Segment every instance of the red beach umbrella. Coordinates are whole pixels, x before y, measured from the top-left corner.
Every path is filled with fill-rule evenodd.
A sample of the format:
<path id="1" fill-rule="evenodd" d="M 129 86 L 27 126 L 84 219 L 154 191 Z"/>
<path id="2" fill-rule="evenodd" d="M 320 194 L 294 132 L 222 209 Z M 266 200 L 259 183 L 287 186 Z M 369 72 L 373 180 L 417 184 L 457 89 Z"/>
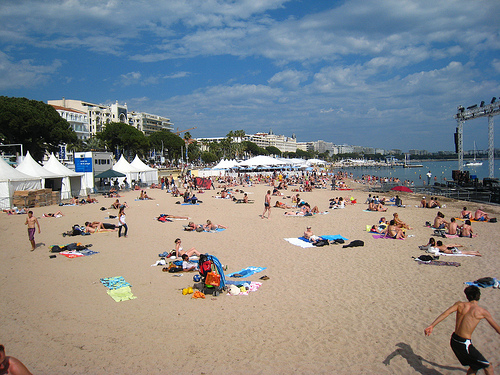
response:
<path id="1" fill-rule="evenodd" d="M 396 191 L 406 192 L 413 193 L 413 191 L 409 188 L 405 186 L 396 186 L 392 188 L 391 189 L 391 190 Z"/>

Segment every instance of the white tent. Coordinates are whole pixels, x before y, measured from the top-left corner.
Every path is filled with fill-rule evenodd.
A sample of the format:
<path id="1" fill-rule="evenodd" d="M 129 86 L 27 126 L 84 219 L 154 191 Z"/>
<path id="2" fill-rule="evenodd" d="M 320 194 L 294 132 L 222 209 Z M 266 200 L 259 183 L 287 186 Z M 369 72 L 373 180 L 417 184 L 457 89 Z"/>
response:
<path id="1" fill-rule="evenodd" d="M 12 196 L 15 190 L 36 190 L 41 189 L 41 179 L 29 176 L 13 168 L 2 158 L 0 158 L 0 209 L 12 208 Z"/>
<path id="2" fill-rule="evenodd" d="M 317 159 L 308 159 L 306 163 L 310 166 L 311 165 L 323 165 L 327 164 L 327 162 L 323 160 Z"/>
<path id="3" fill-rule="evenodd" d="M 66 199 L 75 196 L 85 195 L 85 192 L 82 192 L 82 179 L 83 175 L 82 173 L 78 173 L 66 167 L 61 163 L 57 159 L 52 153 L 50 157 L 45 164 L 43 168 L 51 172 L 56 174 L 66 176 L 62 178 L 61 193 L 61 199 Z"/>
<path id="4" fill-rule="evenodd" d="M 128 184 L 132 184 L 130 183 L 135 180 L 136 181 L 139 179 L 141 171 L 135 167 L 128 163 L 122 154 L 120 158 L 116 164 L 111 168 L 114 170 L 120 172 L 126 175 L 127 176 L 122 178 L 118 178 L 119 182 L 122 183 L 126 177 Z"/>
<path id="5" fill-rule="evenodd" d="M 280 166 L 286 165 L 286 163 L 282 161 L 268 156 L 260 155 L 258 156 L 257 156 L 239 163 L 240 166 L 247 167 L 257 167 L 261 166 L 265 167 Z"/>
<path id="6" fill-rule="evenodd" d="M 239 165 L 237 161 L 235 160 L 230 160 L 222 159 L 217 165 L 212 168 L 213 169 L 215 170 L 220 169 L 230 169 L 235 167 Z"/>
<path id="7" fill-rule="evenodd" d="M 39 164 L 34 160 L 28 151 L 24 159 L 15 169 L 30 176 L 42 179 L 42 188 L 52 188 L 52 190 L 61 190 L 62 181 L 63 175 L 58 173 L 57 174 L 49 171 L 45 169 Z"/>
<path id="8" fill-rule="evenodd" d="M 134 159 L 130 164 L 132 166 L 140 170 L 140 177 L 141 181 L 149 185 L 153 183 L 158 183 L 158 170 L 150 167 L 140 160 L 138 156 L 136 155 Z"/>

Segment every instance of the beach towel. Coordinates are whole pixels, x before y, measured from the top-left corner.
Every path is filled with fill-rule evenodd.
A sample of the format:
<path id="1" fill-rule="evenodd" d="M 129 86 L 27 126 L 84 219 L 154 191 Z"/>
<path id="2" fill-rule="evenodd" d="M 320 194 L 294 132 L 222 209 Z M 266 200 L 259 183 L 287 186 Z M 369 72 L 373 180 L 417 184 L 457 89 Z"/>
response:
<path id="1" fill-rule="evenodd" d="M 298 238 L 284 238 L 284 240 L 285 240 L 293 245 L 298 246 L 302 248 L 308 248 L 315 247 L 312 243 L 303 241 L 302 239 Z"/>
<path id="2" fill-rule="evenodd" d="M 199 205 L 199 203 L 191 204 L 193 203 L 181 203 L 181 205 L 191 205 L 189 206 L 195 205 Z"/>
<path id="3" fill-rule="evenodd" d="M 108 295 L 109 295 L 117 302 L 119 302 L 129 300 L 136 299 L 137 297 L 133 295 L 130 286 L 127 286 L 116 289 L 112 289 L 107 291 Z"/>
<path id="4" fill-rule="evenodd" d="M 249 295 L 250 292 L 254 292 L 258 290 L 262 284 L 261 282 L 255 282 L 251 281 L 249 285 L 249 289 L 244 292 L 240 292 L 240 293 L 236 295 Z M 228 292 L 227 295 L 233 295 Z"/>
<path id="5" fill-rule="evenodd" d="M 461 254 L 459 253 L 455 254 L 451 254 L 439 252 L 435 255 L 451 256 L 459 256 L 472 257 L 475 255 L 465 254 Z"/>
<path id="6" fill-rule="evenodd" d="M 85 250 L 75 251 L 63 251 L 58 254 L 60 254 L 68 258 L 75 258 L 79 257 L 88 256 L 100 253 L 95 251 L 94 251 L 86 249 Z"/>
<path id="7" fill-rule="evenodd" d="M 250 276 L 256 273 L 258 273 L 266 269 L 266 267 L 255 267 L 251 266 L 246 268 L 245 268 L 237 272 L 232 273 L 228 275 L 225 276 L 230 277 L 234 277 L 241 278 Z"/>
<path id="8" fill-rule="evenodd" d="M 320 235 L 320 237 L 326 240 L 330 241 L 334 241 L 340 239 L 345 240 L 343 241 L 348 241 L 348 239 L 340 235 Z"/>
<path id="9" fill-rule="evenodd" d="M 478 286 L 476 287 L 485 288 L 492 287 L 496 289 L 500 289 L 500 279 L 489 277 L 486 277 L 479 279 L 472 282 L 465 282 L 464 284 L 469 285 Z"/>
<path id="10" fill-rule="evenodd" d="M 208 230 L 210 231 L 205 230 L 202 232 L 211 233 L 215 233 L 224 231 L 227 228 L 218 228 L 214 230 Z"/>
<path id="11" fill-rule="evenodd" d="M 419 265 L 424 264 L 428 265 L 445 266 L 452 266 L 459 267 L 461 264 L 457 262 L 451 262 L 435 260 L 428 262 L 421 261 L 417 259 L 415 259 Z"/>
<path id="12" fill-rule="evenodd" d="M 101 277 L 100 282 L 109 289 L 117 289 L 128 286 L 130 287 L 132 285 L 125 281 L 125 279 L 121 276 L 116 276 L 118 277 L 114 277 L 102 278 Z"/>

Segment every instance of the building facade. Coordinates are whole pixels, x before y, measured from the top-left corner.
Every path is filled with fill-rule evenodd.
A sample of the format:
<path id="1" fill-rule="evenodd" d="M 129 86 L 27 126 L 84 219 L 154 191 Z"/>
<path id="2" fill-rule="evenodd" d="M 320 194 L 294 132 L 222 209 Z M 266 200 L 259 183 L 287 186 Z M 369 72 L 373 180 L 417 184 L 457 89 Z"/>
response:
<path id="1" fill-rule="evenodd" d="M 86 113 L 81 111 L 56 105 L 52 105 L 63 119 L 65 119 L 70 125 L 77 135 L 77 139 L 84 141 L 90 138 L 90 131 L 88 122 L 88 118 Z"/>

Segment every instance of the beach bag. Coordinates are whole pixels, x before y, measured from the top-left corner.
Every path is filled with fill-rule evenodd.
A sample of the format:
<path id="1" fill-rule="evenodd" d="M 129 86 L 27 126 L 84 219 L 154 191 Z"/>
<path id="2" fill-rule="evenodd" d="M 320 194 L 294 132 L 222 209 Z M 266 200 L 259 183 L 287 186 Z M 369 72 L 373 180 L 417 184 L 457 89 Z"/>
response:
<path id="1" fill-rule="evenodd" d="M 214 272 L 208 272 L 207 275 L 205 282 L 206 285 L 216 286 L 216 287 L 220 285 L 220 275 Z"/>
<path id="2" fill-rule="evenodd" d="M 489 222 L 494 223 L 498 222 L 497 221 L 497 218 L 491 218 L 489 221 Z"/>
<path id="3" fill-rule="evenodd" d="M 72 236 L 74 236 L 81 235 L 82 233 L 81 229 L 79 225 L 74 225 L 72 229 Z"/>
<path id="4" fill-rule="evenodd" d="M 202 226 L 200 224 L 198 227 L 197 225 L 195 231 L 198 232 L 203 232 L 204 230 Z"/>
<path id="5" fill-rule="evenodd" d="M 55 245 L 51 247 L 50 252 L 53 253 L 59 253 L 64 250 L 62 249 L 64 248 L 59 247 L 61 246 Z"/>
<path id="6" fill-rule="evenodd" d="M 415 259 L 421 261 L 425 262 L 429 262 L 433 260 L 434 258 L 433 256 L 429 255 L 421 255 Z"/>
<path id="7" fill-rule="evenodd" d="M 328 240 L 322 239 L 319 240 L 312 244 L 317 247 L 321 247 L 326 245 L 330 245 L 329 244 Z"/>

